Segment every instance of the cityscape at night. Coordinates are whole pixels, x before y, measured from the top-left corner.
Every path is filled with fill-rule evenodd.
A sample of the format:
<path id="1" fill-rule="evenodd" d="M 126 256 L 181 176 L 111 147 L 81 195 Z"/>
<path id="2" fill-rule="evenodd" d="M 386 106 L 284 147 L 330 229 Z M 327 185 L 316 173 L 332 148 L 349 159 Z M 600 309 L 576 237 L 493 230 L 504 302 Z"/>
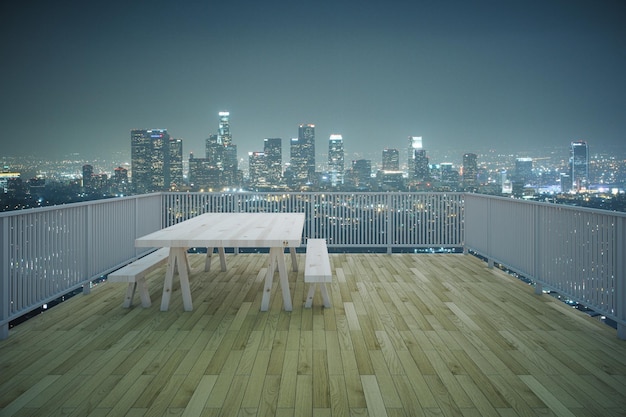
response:
<path id="1" fill-rule="evenodd" d="M 205 150 L 202 154 L 186 153 L 184 140 L 175 138 L 167 129 L 135 129 L 130 132 L 127 149 L 106 157 L 92 160 L 81 158 L 80 154 L 72 154 L 61 160 L 45 160 L 32 157 L 3 157 L 0 180 L 2 211 L 164 191 L 214 192 L 227 191 L 348 191 L 397 192 L 410 191 L 439 192 L 471 192 L 621 211 L 626 211 L 626 147 L 595 150 L 593 140 L 575 140 L 558 147 L 508 153 L 494 149 L 479 151 L 471 150 L 430 151 L 428 137 L 414 136 L 394 141 L 399 146 L 381 148 L 377 153 L 358 152 L 358 145 L 339 133 L 332 134 L 327 138 L 317 138 L 315 124 L 303 124 L 294 128 L 294 138 L 267 138 L 259 141 L 257 150 L 240 150 L 231 132 L 230 112 L 224 111 L 215 116 L 215 132 L 205 139 Z"/>
<path id="2" fill-rule="evenodd" d="M 386 0 L 248 1 L 92 0 L 2 2 L 0 32 L 2 146 L 0 150 L 0 416 L 271 417 L 588 417 L 624 417 L 626 408 L 626 13 L 625 0 Z"/>

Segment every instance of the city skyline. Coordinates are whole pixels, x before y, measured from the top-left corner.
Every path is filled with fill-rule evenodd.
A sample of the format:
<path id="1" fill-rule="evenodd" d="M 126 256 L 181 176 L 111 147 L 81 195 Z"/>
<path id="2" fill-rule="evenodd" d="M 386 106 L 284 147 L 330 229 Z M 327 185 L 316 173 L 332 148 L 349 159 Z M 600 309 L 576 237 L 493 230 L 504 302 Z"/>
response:
<path id="1" fill-rule="evenodd" d="M 626 73 L 624 3 L 616 1 L 593 3 L 589 1 L 519 2 L 396 2 L 375 4 L 318 2 L 306 8 L 293 2 L 276 2 L 208 5 L 201 2 L 132 4 L 95 2 L 88 7 L 71 2 L 64 7 L 46 2 L 3 4 L 2 15 L 11 17 L 2 28 L 2 55 L 7 63 L 0 84 L 4 99 L 0 106 L 5 134 L 5 154 L 59 155 L 74 152 L 94 154 L 127 149 L 127 133 L 134 128 L 164 128 L 185 142 L 185 153 L 202 154 L 207 136 L 215 131 L 215 114 L 225 109 L 231 112 L 232 137 L 241 152 L 256 151 L 263 138 L 293 138 L 298 124 L 315 124 L 317 139 L 340 133 L 346 142 L 358 143 L 362 152 L 379 152 L 381 142 L 400 149 L 407 135 L 428 137 L 430 150 L 459 149 L 460 154 L 482 148 L 516 149 L 565 144 L 583 139 L 599 148 L 623 144 L 626 82 L 621 74 Z"/>

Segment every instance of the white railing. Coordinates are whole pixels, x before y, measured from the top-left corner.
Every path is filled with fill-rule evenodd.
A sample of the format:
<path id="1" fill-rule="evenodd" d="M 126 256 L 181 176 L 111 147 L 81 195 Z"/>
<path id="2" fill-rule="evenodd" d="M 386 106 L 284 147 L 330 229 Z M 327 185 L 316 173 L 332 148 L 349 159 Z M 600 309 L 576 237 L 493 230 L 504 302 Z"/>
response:
<path id="1" fill-rule="evenodd" d="M 166 193 L 164 200 L 167 225 L 172 224 L 206 212 L 304 212 L 306 216 L 304 238 L 325 238 L 331 248 L 381 248 L 390 253 L 395 248 L 461 248 L 463 244 L 463 193 L 315 193 L 247 193 Z"/>
<path id="2" fill-rule="evenodd" d="M 0 339 L 8 336 L 8 322 L 26 313 L 81 287 L 88 293 L 92 281 L 141 254 L 134 246 L 134 240 L 138 237 L 159 229 L 163 226 L 162 198 L 160 194 L 147 195 L 18 211 L 0 214 Z"/>
<path id="3" fill-rule="evenodd" d="M 600 210 L 578 208 L 562 205 L 521 201 L 508 198 L 469 194 L 465 196 L 465 244 L 467 249 L 487 258 L 490 264 L 497 263 L 535 282 L 536 293 L 541 293 L 544 286 L 618 322 L 618 336 L 626 340 L 626 214 Z"/>
<path id="4" fill-rule="evenodd" d="M 303 238 L 326 238 L 332 250 L 385 250 L 389 253 L 410 248 L 465 249 L 487 258 L 490 264 L 497 262 L 534 281 L 558 291 L 618 322 L 618 335 L 626 340 L 625 286 L 626 214 L 583 209 L 472 194 L 446 193 L 161 193 L 0 214 L 0 338 L 8 337 L 8 322 L 81 286 L 87 293 L 92 281 L 143 254 L 133 246 L 137 237 L 206 212 L 304 212 L 306 216 Z"/>

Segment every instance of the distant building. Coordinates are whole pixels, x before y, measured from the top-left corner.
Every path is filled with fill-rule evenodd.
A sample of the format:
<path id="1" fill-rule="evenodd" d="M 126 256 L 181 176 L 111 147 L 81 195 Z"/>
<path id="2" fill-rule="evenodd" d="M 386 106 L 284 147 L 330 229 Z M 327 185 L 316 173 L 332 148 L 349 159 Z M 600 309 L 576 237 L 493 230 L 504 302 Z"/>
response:
<path id="1" fill-rule="evenodd" d="M 169 177 L 165 179 L 169 189 L 173 191 L 179 190 L 184 186 L 183 167 L 183 143 L 182 139 L 169 138 L 169 151 L 168 166 L 165 172 Z"/>
<path id="2" fill-rule="evenodd" d="M 351 178 L 354 187 L 358 189 L 368 189 L 371 185 L 371 176 L 372 172 L 371 167 L 371 160 L 361 159 L 352 161 Z"/>
<path id="3" fill-rule="evenodd" d="M 93 190 L 93 178 L 94 174 L 93 170 L 93 166 L 89 164 L 85 164 L 82 168 L 82 176 L 83 190 L 87 191 L 88 192 Z"/>
<path id="4" fill-rule="evenodd" d="M 393 149 L 385 148 L 382 153 L 382 171 L 400 171 L 399 158 L 399 152 L 397 149 Z"/>
<path id="5" fill-rule="evenodd" d="M 282 138 L 266 138 L 264 141 L 264 150 L 263 152 L 265 156 L 266 181 L 267 185 L 276 187 L 282 184 Z"/>
<path id="6" fill-rule="evenodd" d="M 249 179 L 250 187 L 257 189 L 263 189 L 268 187 L 268 184 L 267 173 L 268 175 L 266 154 L 263 152 L 249 152 Z"/>
<path id="7" fill-rule="evenodd" d="M 569 163 L 570 175 L 572 183 L 572 191 L 578 191 L 586 189 L 588 187 L 589 175 L 589 154 L 587 142 L 581 140 L 577 141 L 571 142 Z"/>
<path id="8" fill-rule="evenodd" d="M 138 194 L 169 190 L 172 185 L 172 180 L 180 181 L 182 174 L 182 139 L 171 139 L 166 129 L 136 129 L 131 131 L 131 159 L 132 187 L 133 193 Z"/>
<path id="9" fill-rule="evenodd" d="M 299 127 L 298 138 L 291 138 L 290 149 L 290 172 L 289 185 L 293 188 L 300 188 L 308 186 L 316 181 L 315 168 L 315 125 L 311 124 L 301 124 Z"/>
<path id="10" fill-rule="evenodd" d="M 189 176 L 188 174 L 189 185 L 192 191 L 218 191 L 222 189 L 222 176 L 223 170 L 215 166 L 209 158 L 194 158 L 193 154 L 190 154 L 189 161 Z"/>
<path id="11" fill-rule="evenodd" d="M 469 191 L 476 190 L 478 185 L 478 172 L 477 155 L 473 153 L 467 153 L 463 155 L 463 169 L 462 180 L 464 188 Z"/>
<path id="12" fill-rule="evenodd" d="M 336 134 L 332 134 L 329 138 L 328 161 L 328 166 L 330 185 L 333 187 L 341 186 L 344 181 L 344 172 L 345 168 L 344 163 L 344 148 L 342 135 Z"/>
<path id="13" fill-rule="evenodd" d="M 220 190 L 224 188 L 233 188 L 241 186 L 243 174 L 238 168 L 237 145 L 233 144 L 230 126 L 230 113 L 226 111 L 218 112 L 219 119 L 218 128 L 218 133 L 209 135 L 205 142 L 205 158 L 193 158 L 196 171 L 196 188 L 198 187 L 197 180 L 203 178 L 202 182 L 210 181 L 210 185 L 203 185 L 199 187 L 203 189 Z M 218 177 L 219 183 L 216 182 Z"/>
<path id="14" fill-rule="evenodd" d="M 422 136 L 408 136 L 408 178 L 411 180 L 415 178 L 416 168 L 416 152 L 423 150 L 422 143 Z"/>

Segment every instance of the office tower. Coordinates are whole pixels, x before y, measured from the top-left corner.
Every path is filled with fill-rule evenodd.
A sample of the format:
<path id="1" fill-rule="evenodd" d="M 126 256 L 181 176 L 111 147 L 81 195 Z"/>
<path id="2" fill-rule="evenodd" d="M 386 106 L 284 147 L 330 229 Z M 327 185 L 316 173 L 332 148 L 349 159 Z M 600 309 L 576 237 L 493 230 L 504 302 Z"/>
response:
<path id="1" fill-rule="evenodd" d="M 391 149 L 387 148 L 383 150 L 382 157 L 382 169 L 385 171 L 399 171 L 399 151 L 396 149 Z"/>
<path id="2" fill-rule="evenodd" d="M 289 173 L 290 171 L 289 185 L 293 188 L 300 188 L 306 186 L 315 181 L 315 126 L 311 124 L 301 124 L 299 127 L 299 133 L 297 138 L 292 138 L 290 144 L 290 162 Z"/>
<path id="3" fill-rule="evenodd" d="M 352 161 L 352 172 L 354 184 L 357 188 L 366 189 L 370 187 L 371 183 L 371 160 L 360 159 Z"/>
<path id="4" fill-rule="evenodd" d="M 328 164 L 331 186 L 335 187 L 342 184 L 344 180 L 344 148 L 342 135 L 336 134 L 332 134 L 329 139 Z"/>
<path id="5" fill-rule="evenodd" d="M 189 161 L 189 173 L 188 178 L 190 187 L 192 191 L 217 191 L 221 190 L 223 181 L 222 176 L 223 170 L 216 167 L 213 164 L 208 158 L 194 158 L 193 154 L 190 154 Z"/>
<path id="6" fill-rule="evenodd" d="M 533 171 L 532 173 L 533 166 L 533 162 L 532 158 L 525 157 L 516 158 L 515 165 L 515 173 L 514 182 L 520 183 L 522 187 L 531 183 L 533 179 Z"/>
<path id="7" fill-rule="evenodd" d="M 301 153 L 301 155 L 304 159 L 304 163 L 305 165 L 307 178 L 309 182 L 313 182 L 315 178 L 315 125 L 311 124 L 301 124 L 299 127 L 299 131 L 298 136 Z"/>
<path id="8" fill-rule="evenodd" d="M 212 134 L 206 139 L 205 148 L 205 158 L 213 165 L 217 168 L 222 168 L 223 166 L 222 162 L 224 153 L 224 147 L 218 140 L 218 134 Z"/>
<path id="9" fill-rule="evenodd" d="M 420 181 L 427 181 L 430 179 L 429 160 L 424 149 L 415 149 L 414 154 L 414 168 L 413 179 Z"/>
<path id="10" fill-rule="evenodd" d="M 131 162 L 132 184 L 132 191 L 136 194 L 143 194 L 151 191 L 150 178 L 152 142 L 147 130 L 143 129 L 135 129 L 131 131 Z"/>
<path id="11" fill-rule="evenodd" d="M 440 178 L 442 182 L 446 185 L 455 189 L 458 187 L 459 179 L 459 172 L 453 168 L 453 164 L 448 162 L 440 163 Z"/>
<path id="12" fill-rule="evenodd" d="M 409 179 L 414 179 L 416 171 L 415 159 L 416 155 L 416 151 L 422 150 L 422 136 L 408 136 L 408 175 Z"/>
<path id="13" fill-rule="evenodd" d="M 93 188 L 93 166 L 88 164 L 84 164 L 82 168 L 83 189 L 86 191 L 91 191 Z"/>
<path id="14" fill-rule="evenodd" d="M 463 155 L 463 173 L 462 177 L 463 181 L 463 185 L 466 189 L 471 190 L 476 188 L 478 184 L 478 174 L 477 155 L 472 153 L 467 153 Z"/>
<path id="15" fill-rule="evenodd" d="M 128 174 L 128 170 L 122 167 L 116 167 L 114 171 L 112 191 L 119 195 L 127 195 L 130 191 L 129 187 Z"/>
<path id="16" fill-rule="evenodd" d="M 266 138 L 264 141 L 264 151 L 266 166 L 266 179 L 268 185 L 277 186 L 281 184 L 282 180 L 282 138 Z"/>
<path id="17" fill-rule="evenodd" d="M 218 142 L 224 146 L 229 146 L 232 142 L 232 138 L 230 130 L 230 123 L 229 121 L 230 113 L 226 111 L 218 112 L 219 119 L 218 132 Z"/>
<path id="18" fill-rule="evenodd" d="M 166 129 L 135 129 L 131 131 L 131 157 L 132 187 L 133 193 L 138 194 L 169 190 L 171 184 L 172 174 L 170 163 L 170 144 L 175 147 L 175 152 L 180 154 L 180 168 L 174 160 L 174 175 L 178 178 L 178 168 L 182 172 L 182 140 L 176 140 L 172 143 Z"/>
<path id="19" fill-rule="evenodd" d="M 258 189 L 267 187 L 268 184 L 267 179 L 267 167 L 266 154 L 263 152 L 249 152 L 249 177 L 250 187 Z"/>
<path id="20" fill-rule="evenodd" d="M 197 188 L 216 190 L 233 187 L 240 187 L 242 180 L 242 173 L 238 170 L 237 146 L 232 143 L 232 137 L 230 129 L 230 112 L 223 111 L 218 113 L 219 119 L 218 130 L 218 134 L 212 134 L 206 139 L 205 146 L 205 158 L 194 158 L 190 158 L 190 163 L 194 159 L 193 163 L 196 177 L 195 186 Z M 196 185 L 201 178 L 203 183 L 209 182 L 210 185 L 205 184 L 201 186 Z"/>
<path id="21" fill-rule="evenodd" d="M 572 142 L 571 143 L 569 164 L 571 181 L 572 183 L 572 191 L 579 191 L 587 188 L 589 177 L 589 155 L 587 141 L 580 140 Z"/>
<path id="22" fill-rule="evenodd" d="M 176 190 L 180 190 L 183 185 L 183 143 L 182 139 L 171 138 L 169 141 L 169 147 L 168 170 L 169 178 L 166 178 L 166 182 L 167 188 L 174 191 Z"/>

